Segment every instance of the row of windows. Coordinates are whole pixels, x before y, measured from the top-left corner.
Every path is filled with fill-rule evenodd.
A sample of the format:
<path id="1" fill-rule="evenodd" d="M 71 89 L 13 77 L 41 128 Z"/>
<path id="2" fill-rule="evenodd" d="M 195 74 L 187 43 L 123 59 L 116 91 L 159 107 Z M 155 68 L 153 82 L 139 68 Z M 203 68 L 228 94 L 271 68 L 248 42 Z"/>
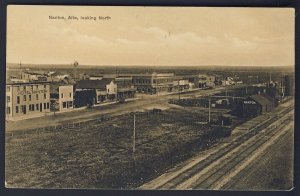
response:
<path id="1" fill-rule="evenodd" d="M 22 89 L 25 90 L 26 90 L 26 87 L 28 87 L 32 90 L 37 90 L 41 88 L 39 87 L 43 85 L 40 85 L 29 85 L 31 86 L 26 85 L 28 86 L 23 86 Z M 11 89 L 10 86 L 7 86 L 6 88 L 6 92 L 10 92 Z M 21 86 L 17 86 L 17 90 L 21 90 Z M 47 85 L 44 85 L 43 86 L 44 89 L 48 88 L 47 87 Z"/>
<path id="2" fill-rule="evenodd" d="M 137 83 L 150 84 L 151 82 L 151 80 L 149 79 L 135 79 L 135 83 Z"/>
<path id="3" fill-rule="evenodd" d="M 64 94 L 62 92 L 61 94 L 61 98 L 64 98 Z M 69 97 L 72 97 L 72 93 L 69 93 Z"/>
<path id="4" fill-rule="evenodd" d="M 66 108 L 73 107 L 73 102 L 71 101 L 67 102 L 63 102 L 63 108 Z"/>
<path id="5" fill-rule="evenodd" d="M 153 83 L 160 83 L 173 82 L 173 79 L 171 78 L 167 78 L 165 79 L 153 79 Z M 149 79 L 135 79 L 135 83 L 146 84 L 150 84 L 151 82 L 151 80 Z"/>
<path id="6" fill-rule="evenodd" d="M 37 110 L 36 111 L 40 110 L 40 111 L 44 109 L 45 111 L 45 109 L 49 109 L 50 107 L 49 101 L 48 103 L 46 103 L 32 104 L 28 105 L 28 109 L 29 111 L 33 111 Z M 23 105 L 19 106 L 15 106 L 15 109 L 16 113 L 26 113 L 26 107 L 27 109 L 26 105 Z M 11 110 L 10 112 L 10 107 L 7 107 L 7 114 L 10 114 Z"/>
<path id="7" fill-rule="evenodd" d="M 17 96 L 17 104 L 20 104 L 20 96 Z M 23 95 L 23 101 L 26 101 L 27 99 L 27 95 Z M 32 95 L 28 95 L 28 100 L 31 101 L 32 99 Z M 39 94 L 36 94 L 36 100 L 39 100 Z M 10 98 L 11 97 L 7 96 L 7 102 L 10 102 Z M 44 99 L 47 99 L 47 94 L 44 94 Z"/>
<path id="8" fill-rule="evenodd" d="M 29 85 L 31 86 L 27 86 L 28 87 L 32 90 L 36 90 L 40 89 L 40 87 L 39 89 L 40 85 Z M 17 90 L 20 90 L 21 89 L 19 85 L 17 88 Z M 23 90 L 26 90 L 26 86 L 24 86 L 23 85 Z M 46 86 L 48 85 L 43 85 L 44 89 L 46 89 Z"/>
<path id="9" fill-rule="evenodd" d="M 198 79 L 203 80 L 207 80 L 212 81 L 214 79 L 211 77 L 206 78 L 208 77 L 202 77 Z"/>
<path id="10" fill-rule="evenodd" d="M 153 83 L 160 83 L 173 82 L 173 79 L 155 79 L 154 78 Z"/>
<path id="11" fill-rule="evenodd" d="M 16 113 L 20 113 L 18 112 L 22 113 L 26 113 L 26 105 L 21 105 L 23 106 L 16 106 L 15 109 Z"/>
<path id="12" fill-rule="evenodd" d="M 17 104 L 20 104 L 20 96 L 17 96 Z M 23 95 L 23 101 L 26 101 L 27 99 L 27 95 Z M 31 101 L 32 99 L 32 95 L 28 95 L 28 100 Z M 10 101 L 10 96 L 8 96 L 6 97 L 8 104 Z M 36 94 L 36 100 L 39 100 L 39 94 Z M 47 99 L 47 94 L 44 94 L 44 99 Z M 72 93 L 69 93 L 69 97 L 72 97 Z M 61 94 L 61 98 L 64 98 L 64 94 Z"/>

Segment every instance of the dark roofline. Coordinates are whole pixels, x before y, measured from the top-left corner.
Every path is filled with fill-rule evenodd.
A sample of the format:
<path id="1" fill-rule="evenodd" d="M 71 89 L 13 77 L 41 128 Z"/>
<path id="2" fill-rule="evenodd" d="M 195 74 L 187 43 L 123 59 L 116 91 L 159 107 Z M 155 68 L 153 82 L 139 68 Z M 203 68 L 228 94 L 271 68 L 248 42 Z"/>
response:
<path id="1" fill-rule="evenodd" d="M 249 97 L 250 98 L 259 104 L 262 105 L 271 104 L 269 103 L 273 104 L 273 101 L 270 100 L 263 95 L 259 94 L 256 94 Z"/>

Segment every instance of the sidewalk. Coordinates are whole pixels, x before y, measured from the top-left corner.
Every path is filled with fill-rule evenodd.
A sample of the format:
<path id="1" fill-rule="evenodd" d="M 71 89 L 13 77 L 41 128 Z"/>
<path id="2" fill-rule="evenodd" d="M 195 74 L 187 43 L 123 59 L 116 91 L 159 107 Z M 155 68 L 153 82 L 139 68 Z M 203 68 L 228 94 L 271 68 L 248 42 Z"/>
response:
<path id="1" fill-rule="evenodd" d="M 42 113 L 34 114 L 35 115 L 26 116 L 16 117 L 13 119 L 6 120 L 6 121 L 10 121 L 12 122 L 24 120 L 36 118 L 50 116 L 58 114 L 67 113 L 82 110 L 87 109 L 87 106 L 84 106 L 84 107 L 69 109 L 71 110 L 59 111 L 54 111 Z M 94 105 L 93 107 L 99 107 L 109 105 L 117 104 L 119 102 L 115 101 L 113 102 L 108 102 Z M 142 98 L 133 98 L 125 100 L 125 102 L 128 102 L 140 99 Z"/>

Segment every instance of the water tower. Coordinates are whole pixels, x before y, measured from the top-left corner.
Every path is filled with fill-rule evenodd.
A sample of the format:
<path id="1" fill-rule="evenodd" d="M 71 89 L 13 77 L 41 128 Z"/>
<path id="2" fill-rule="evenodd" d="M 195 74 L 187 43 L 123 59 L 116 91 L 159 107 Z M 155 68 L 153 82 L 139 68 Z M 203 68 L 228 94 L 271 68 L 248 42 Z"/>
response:
<path id="1" fill-rule="evenodd" d="M 75 81 L 78 81 L 79 77 L 78 79 L 78 67 L 79 65 L 77 61 L 75 61 L 73 65 L 73 77 Z"/>

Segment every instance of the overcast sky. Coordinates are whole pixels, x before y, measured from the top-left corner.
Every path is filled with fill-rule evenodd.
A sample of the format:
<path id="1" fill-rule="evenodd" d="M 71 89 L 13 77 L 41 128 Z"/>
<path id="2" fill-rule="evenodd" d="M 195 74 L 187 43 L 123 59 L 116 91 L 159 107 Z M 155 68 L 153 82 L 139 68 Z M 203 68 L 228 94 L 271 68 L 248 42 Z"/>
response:
<path id="1" fill-rule="evenodd" d="M 9 6 L 7 24 L 7 62 L 13 63 L 50 64 L 69 64 L 77 60 L 80 65 L 199 65 L 254 65 L 258 66 L 262 65 L 271 66 L 294 65 L 294 10 L 285 8 L 211 8 L 147 7 L 87 7 L 45 6 Z M 79 20 L 50 20 L 48 16 L 77 16 Z M 111 17 L 109 20 L 81 20 L 79 16 Z"/>

